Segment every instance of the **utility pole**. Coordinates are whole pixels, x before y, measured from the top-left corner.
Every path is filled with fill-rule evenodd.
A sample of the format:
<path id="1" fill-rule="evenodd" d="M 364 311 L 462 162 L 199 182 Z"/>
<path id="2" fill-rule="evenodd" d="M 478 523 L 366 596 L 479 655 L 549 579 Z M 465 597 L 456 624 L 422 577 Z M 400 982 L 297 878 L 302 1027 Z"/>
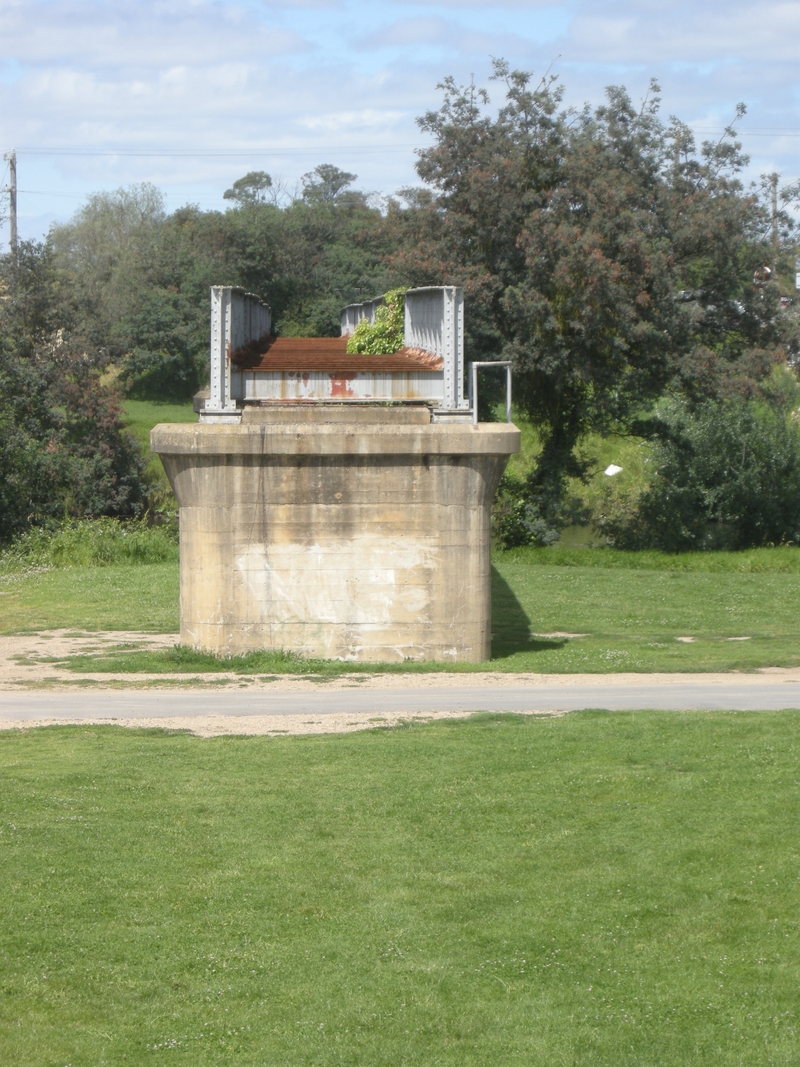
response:
<path id="1" fill-rule="evenodd" d="M 9 248 L 12 255 L 16 260 L 18 239 L 17 226 L 17 190 L 16 149 L 12 149 L 4 155 L 4 160 L 8 162 L 9 178 L 7 189 L 9 197 Z"/>
<path id="2" fill-rule="evenodd" d="M 772 209 L 772 239 L 774 259 L 773 269 L 777 269 L 777 259 L 779 248 L 778 217 L 778 187 L 779 175 L 776 173 L 772 173 L 770 178 Z"/>

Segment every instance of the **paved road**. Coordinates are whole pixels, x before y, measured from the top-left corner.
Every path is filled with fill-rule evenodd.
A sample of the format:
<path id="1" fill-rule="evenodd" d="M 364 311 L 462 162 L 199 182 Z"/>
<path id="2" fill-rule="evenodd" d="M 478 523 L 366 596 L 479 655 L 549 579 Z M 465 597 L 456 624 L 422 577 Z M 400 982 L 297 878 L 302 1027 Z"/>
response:
<path id="1" fill-rule="evenodd" d="M 645 681 L 632 685 L 603 682 L 602 678 L 589 684 L 541 685 L 490 688 L 471 686 L 397 688 L 296 691 L 149 691 L 65 692 L 61 689 L 36 692 L 0 692 L 0 722 L 66 718 L 167 718 L 212 715 L 271 715 L 419 713 L 442 711 L 564 711 L 584 708 L 686 710 L 692 709 L 769 710 L 800 707 L 800 682 L 755 679 L 707 682 L 700 676 L 697 680 L 663 685 Z"/>

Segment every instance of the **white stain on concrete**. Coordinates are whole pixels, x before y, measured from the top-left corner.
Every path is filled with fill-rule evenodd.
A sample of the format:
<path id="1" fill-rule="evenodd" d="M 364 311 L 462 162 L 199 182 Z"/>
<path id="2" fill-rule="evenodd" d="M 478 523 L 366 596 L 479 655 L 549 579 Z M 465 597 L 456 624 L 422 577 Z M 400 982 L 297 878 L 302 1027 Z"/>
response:
<path id="1" fill-rule="evenodd" d="M 349 539 L 311 544 L 254 544 L 236 558 L 236 568 L 247 588 L 248 597 L 262 618 L 273 623 L 324 623 L 363 627 L 390 627 L 407 620 L 423 622 L 430 613 L 433 575 L 439 564 L 440 547 L 430 540 L 381 536 L 367 533 Z"/>

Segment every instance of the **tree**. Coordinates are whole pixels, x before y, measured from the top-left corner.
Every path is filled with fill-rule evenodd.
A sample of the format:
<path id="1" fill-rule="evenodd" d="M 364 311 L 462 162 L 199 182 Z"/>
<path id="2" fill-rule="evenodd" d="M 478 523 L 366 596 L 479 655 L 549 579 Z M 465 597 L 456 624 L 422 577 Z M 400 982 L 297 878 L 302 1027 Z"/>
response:
<path id="1" fill-rule="evenodd" d="M 615 545 L 626 548 L 655 548 L 667 551 L 741 549 L 769 544 L 800 543 L 800 430 L 778 405 L 738 400 L 705 401 L 697 406 L 673 400 L 661 415 L 668 432 L 657 443 L 649 459 L 655 471 L 650 484 L 633 506 L 599 513 L 595 522 Z"/>
<path id="2" fill-rule="evenodd" d="M 346 188 L 356 177 L 323 164 L 309 175 L 309 195 L 282 206 L 271 195 L 276 185 L 266 186 L 264 172 L 252 172 L 234 184 L 233 208 L 224 212 L 202 211 L 190 205 L 166 216 L 159 193 L 145 185 L 92 197 L 67 225 L 53 227 L 52 238 L 57 268 L 74 281 L 80 332 L 108 355 L 130 395 L 156 399 L 189 397 L 203 382 L 208 360 L 208 288 L 215 283 L 237 284 L 259 294 L 272 306 L 274 326 L 284 334 L 334 335 L 339 333 L 339 311 L 343 304 L 375 295 L 390 286 L 386 262 L 398 236 L 378 210 L 368 205 L 364 196 Z"/>
<path id="3" fill-rule="evenodd" d="M 152 186 L 142 185 L 92 196 L 68 224 L 53 227 L 51 235 L 57 266 L 74 280 L 79 333 L 107 355 L 135 395 L 158 398 L 192 395 L 204 373 L 207 345 L 207 290 L 214 279 L 211 227 L 204 225 L 204 248 L 196 240 L 198 213 L 184 210 L 168 217 L 164 211 L 162 194 Z"/>
<path id="4" fill-rule="evenodd" d="M 320 164 L 312 171 L 303 175 L 301 179 L 303 190 L 303 200 L 311 204 L 327 204 L 332 205 L 341 202 L 345 199 L 359 199 L 363 201 L 363 194 L 353 192 L 348 189 L 356 179 L 357 175 L 346 172 L 330 164 Z"/>
<path id="5" fill-rule="evenodd" d="M 0 286 L 5 297 L 0 305 L 0 540 L 8 538 L 32 525 L 66 517 L 137 516 L 145 507 L 144 461 L 133 438 L 124 430 L 117 396 L 101 379 L 108 358 L 75 332 L 79 317 L 69 282 L 57 269 L 51 245 L 20 242 L 16 265 L 9 256 L 0 263 Z"/>
<path id="6" fill-rule="evenodd" d="M 654 400 L 670 388 L 691 391 L 698 398 L 753 389 L 770 372 L 781 338 L 774 288 L 754 294 L 751 273 L 765 255 L 764 208 L 756 195 L 743 191 L 737 176 L 746 161 L 730 130 L 720 143 L 703 145 L 699 156 L 685 127 L 660 121 L 657 84 L 637 110 L 623 88 L 609 88 L 604 106 L 576 113 L 561 107 L 561 89 L 551 76 L 534 85 L 530 74 L 497 61 L 493 77 L 505 87 L 505 101 L 494 116 L 487 111 L 488 93 L 445 79 L 443 106 L 418 120 L 436 143 L 419 155 L 418 174 L 437 191 L 442 221 L 433 238 L 418 241 L 417 262 L 439 264 L 446 281 L 463 282 L 470 298 L 470 349 L 477 357 L 513 359 L 517 401 L 540 431 L 544 446 L 528 485 L 533 507 L 556 522 L 567 476 L 583 474 L 574 446 L 589 430 L 627 432 L 640 427 Z"/>
<path id="7" fill-rule="evenodd" d="M 50 240 L 55 258 L 54 265 L 68 273 L 74 281 L 76 309 L 92 343 L 115 357 L 121 353 L 114 334 L 115 324 L 135 306 L 154 259 L 165 217 L 163 194 L 151 184 L 143 183 L 111 192 L 92 194 L 67 224 L 52 226 Z"/>
<path id="8" fill-rule="evenodd" d="M 269 195 L 267 191 L 272 189 L 273 182 L 270 175 L 262 171 L 252 171 L 234 182 L 232 188 L 227 189 L 223 194 L 223 199 L 235 201 L 241 207 L 255 206 L 268 202 Z"/>

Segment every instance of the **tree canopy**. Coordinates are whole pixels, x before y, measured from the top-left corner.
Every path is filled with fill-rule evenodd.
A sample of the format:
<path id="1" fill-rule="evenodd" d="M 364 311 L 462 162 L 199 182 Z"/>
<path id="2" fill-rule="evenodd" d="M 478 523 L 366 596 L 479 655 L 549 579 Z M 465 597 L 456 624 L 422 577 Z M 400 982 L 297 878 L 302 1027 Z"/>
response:
<path id="1" fill-rule="evenodd" d="M 140 515 L 145 507 L 144 461 L 134 440 L 124 431 L 117 394 L 101 380 L 108 361 L 106 354 L 80 333 L 81 309 L 75 304 L 73 289 L 56 268 L 51 246 L 21 242 L 15 264 L 6 259 L 0 272 L 0 515 L 0 540 L 47 520 L 111 515 L 125 518 Z"/>
<path id="2" fill-rule="evenodd" d="M 269 192 L 273 185 L 271 176 L 263 171 L 252 171 L 234 182 L 232 187 L 223 192 L 223 199 L 235 201 L 240 206 L 254 206 L 268 202 Z"/>
<path id="3" fill-rule="evenodd" d="M 68 508 L 83 513 L 134 513 L 144 499 L 139 461 L 124 442 L 114 391 L 135 396 L 186 399 L 203 381 L 207 366 L 208 286 L 225 282 L 256 292 L 272 306 L 275 329 L 285 335 L 336 335 L 342 305 L 418 284 L 463 284 L 467 303 L 467 359 L 512 359 L 517 405 L 536 427 L 543 446 L 519 501 L 529 527 L 546 540 L 558 524 L 566 478 L 586 473 L 576 445 L 589 432 L 633 433 L 667 440 L 672 432 L 657 401 L 670 396 L 710 420 L 708 405 L 769 398 L 768 382 L 775 364 L 800 357 L 798 316 L 779 305 L 794 253 L 790 215 L 772 210 L 764 187 L 744 187 L 741 174 L 746 163 L 732 125 L 718 141 L 696 145 L 690 130 L 676 118 L 662 119 L 657 84 L 636 107 L 623 87 L 610 87 L 601 107 L 567 108 L 559 81 L 549 75 L 538 80 L 497 60 L 492 78 L 501 100 L 494 107 L 487 90 L 443 80 L 441 105 L 418 119 L 433 143 L 418 154 L 420 184 L 383 200 L 356 188 L 357 175 L 323 162 L 304 175 L 293 197 L 282 180 L 254 170 L 235 180 L 224 193 L 227 211 L 203 211 L 191 204 L 167 214 L 160 191 L 148 184 L 92 195 L 68 223 L 54 226 L 45 244 L 23 246 L 18 264 L 3 260 L 4 303 L 0 310 L 4 433 L 8 493 L 22 493 L 6 514 L 53 515 L 55 497 L 18 487 L 58 485 Z M 80 454 L 83 490 L 68 492 L 66 469 Z M 95 441 L 87 421 L 90 409 L 106 430 Z M 94 447 L 104 459 L 91 476 L 89 458 Z"/>
<path id="4" fill-rule="evenodd" d="M 576 111 L 562 107 L 562 90 L 551 76 L 534 83 L 530 74 L 497 61 L 492 75 L 505 94 L 501 107 L 491 114 L 488 92 L 444 80 L 442 106 L 420 118 L 420 126 L 435 142 L 419 156 L 419 176 L 439 194 L 429 212 L 439 219 L 403 253 L 403 265 L 419 277 L 462 281 L 469 293 L 471 343 L 481 356 L 513 359 L 517 402 L 540 430 L 544 446 L 529 487 L 545 511 L 558 506 L 566 474 L 582 474 L 574 446 L 587 431 L 642 431 L 653 400 L 670 389 L 697 398 L 752 394 L 786 352 L 786 325 L 778 315 L 779 285 L 752 286 L 753 271 L 774 256 L 769 244 L 770 216 L 758 191 L 744 190 L 739 176 L 747 161 L 730 127 L 720 141 L 696 146 L 689 130 L 676 119 L 663 123 L 657 84 L 637 109 L 623 88 L 609 88 L 603 106 Z"/>

